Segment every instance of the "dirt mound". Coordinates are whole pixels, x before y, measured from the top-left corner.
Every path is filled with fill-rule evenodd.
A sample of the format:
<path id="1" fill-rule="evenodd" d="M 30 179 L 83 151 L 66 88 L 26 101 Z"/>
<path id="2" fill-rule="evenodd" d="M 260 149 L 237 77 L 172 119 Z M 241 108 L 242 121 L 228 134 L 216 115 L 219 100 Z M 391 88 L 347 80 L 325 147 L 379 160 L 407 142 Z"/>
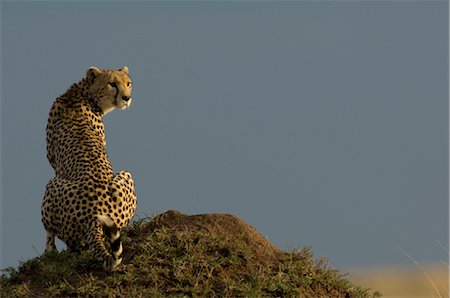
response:
<path id="1" fill-rule="evenodd" d="M 310 248 L 299 249 L 289 252 L 284 252 L 278 249 L 252 227 L 240 219 L 232 215 L 223 214 L 185 215 L 176 211 L 169 211 L 152 218 L 144 218 L 132 223 L 123 237 L 124 259 L 116 272 L 105 272 L 101 264 L 86 250 L 77 255 L 66 251 L 40 256 L 23 263 L 19 268 L 9 268 L 5 270 L 9 275 L 1 275 L 0 297 L 6 297 L 308 297 L 378 297 L 377 293 L 372 294 L 348 281 L 338 270 L 329 267 L 324 259 L 315 260 Z"/>
<path id="2" fill-rule="evenodd" d="M 242 220 L 233 215 L 227 214 L 212 214 L 186 215 L 174 210 L 170 210 L 155 217 L 149 224 L 149 228 L 153 230 L 164 229 L 169 229 L 173 233 L 177 233 L 202 234 L 212 238 L 220 238 L 223 242 L 232 244 L 235 246 L 243 248 L 244 247 L 253 254 L 256 260 L 266 264 L 276 262 L 285 255 L 282 251 L 275 246 L 259 233 L 251 226 Z"/>

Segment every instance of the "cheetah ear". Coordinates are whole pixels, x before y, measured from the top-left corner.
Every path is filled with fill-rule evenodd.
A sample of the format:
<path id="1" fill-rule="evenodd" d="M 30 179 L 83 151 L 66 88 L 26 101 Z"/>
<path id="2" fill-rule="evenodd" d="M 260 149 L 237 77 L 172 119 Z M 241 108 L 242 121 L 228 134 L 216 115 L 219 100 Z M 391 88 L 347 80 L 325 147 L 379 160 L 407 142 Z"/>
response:
<path id="1" fill-rule="evenodd" d="M 96 77 L 101 73 L 101 70 L 99 68 L 95 67 L 91 67 L 87 70 L 86 74 L 86 78 L 91 82 L 93 82 Z"/>
<path id="2" fill-rule="evenodd" d="M 123 68 L 118 71 L 120 71 L 124 72 L 126 74 L 130 73 L 129 72 L 128 68 L 129 67 L 125 66 Z"/>

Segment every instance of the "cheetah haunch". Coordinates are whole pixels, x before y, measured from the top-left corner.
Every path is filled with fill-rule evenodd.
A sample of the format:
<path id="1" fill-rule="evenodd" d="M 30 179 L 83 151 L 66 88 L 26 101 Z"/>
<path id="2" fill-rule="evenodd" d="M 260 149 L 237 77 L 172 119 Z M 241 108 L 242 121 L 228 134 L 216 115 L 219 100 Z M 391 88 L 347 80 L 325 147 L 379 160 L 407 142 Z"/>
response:
<path id="1" fill-rule="evenodd" d="M 128 224 L 135 213 L 136 205 L 136 198 L 132 176 L 126 171 L 114 173 L 107 156 L 104 125 L 101 117 L 116 108 L 123 109 L 130 106 L 131 100 L 132 81 L 126 67 L 119 70 L 102 70 L 92 67 L 87 70 L 86 77 L 70 87 L 68 91 L 56 99 L 51 108 L 47 126 L 47 157 L 55 172 L 55 177 L 48 182 L 41 209 L 42 219 L 47 235 L 45 253 L 56 251 L 55 235 L 67 245 L 68 250 L 76 251 L 87 245 L 92 251 L 94 256 L 102 261 L 105 269 L 113 270 L 121 263 L 122 246 L 120 238 L 121 232 Z M 105 244 L 105 237 L 109 239 L 110 245 Z"/>

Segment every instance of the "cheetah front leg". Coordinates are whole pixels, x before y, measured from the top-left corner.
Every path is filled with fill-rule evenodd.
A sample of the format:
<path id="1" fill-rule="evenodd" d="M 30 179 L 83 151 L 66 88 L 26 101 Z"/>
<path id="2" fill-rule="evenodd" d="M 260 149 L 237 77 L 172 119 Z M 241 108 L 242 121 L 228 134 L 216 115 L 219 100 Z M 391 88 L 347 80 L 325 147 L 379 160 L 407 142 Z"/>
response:
<path id="1" fill-rule="evenodd" d="M 60 194 L 58 190 L 58 185 L 59 183 L 57 178 L 53 178 L 47 183 L 45 192 L 44 197 L 41 208 L 42 221 L 44 225 L 46 232 L 46 245 L 44 253 L 48 253 L 56 251 L 55 238 L 57 234 L 53 227 L 55 226 L 54 219 L 54 207 Z"/>
<path id="2" fill-rule="evenodd" d="M 45 252 L 46 254 L 49 253 L 57 251 L 56 249 L 55 240 L 55 233 L 52 232 L 47 230 L 46 233 L 47 233 L 46 240 L 46 245 Z"/>

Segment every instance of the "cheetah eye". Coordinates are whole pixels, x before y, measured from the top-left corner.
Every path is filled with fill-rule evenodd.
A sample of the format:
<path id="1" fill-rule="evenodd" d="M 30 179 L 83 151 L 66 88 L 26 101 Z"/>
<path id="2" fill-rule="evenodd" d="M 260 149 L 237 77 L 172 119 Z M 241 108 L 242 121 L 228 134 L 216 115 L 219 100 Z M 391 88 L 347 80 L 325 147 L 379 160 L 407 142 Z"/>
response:
<path id="1" fill-rule="evenodd" d="M 115 82 L 111 82 L 109 83 L 108 84 L 108 85 L 114 88 L 117 88 L 117 84 Z"/>

